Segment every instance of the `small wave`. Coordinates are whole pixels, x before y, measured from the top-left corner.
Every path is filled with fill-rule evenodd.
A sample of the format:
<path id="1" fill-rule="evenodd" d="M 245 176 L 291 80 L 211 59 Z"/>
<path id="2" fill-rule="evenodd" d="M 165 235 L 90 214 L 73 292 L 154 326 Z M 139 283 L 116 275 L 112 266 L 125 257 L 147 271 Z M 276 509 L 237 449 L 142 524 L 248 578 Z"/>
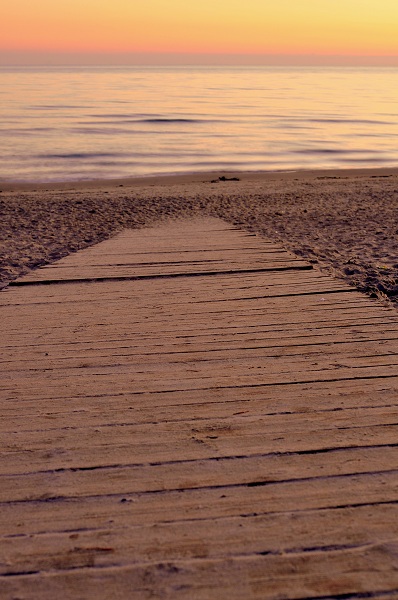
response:
<path id="1" fill-rule="evenodd" d="M 122 135 L 126 135 L 126 129 L 122 128 L 112 127 L 103 127 L 99 128 L 86 126 L 88 127 L 71 127 L 68 131 L 73 134 L 82 134 L 86 136 L 89 135 L 95 136 L 96 135 L 102 136 L 107 135 L 107 136 Z M 128 133 L 130 136 L 133 132 L 129 130 Z"/>
<path id="2" fill-rule="evenodd" d="M 316 154 L 332 154 L 336 155 L 357 154 L 364 154 L 368 155 L 370 151 L 366 150 L 337 149 L 325 148 L 315 148 L 313 149 L 303 149 L 295 150 L 294 153 L 299 154 L 307 154 L 311 155 Z M 377 151 L 373 149 L 372 153 L 377 153 Z"/>
<path id="3" fill-rule="evenodd" d="M 15 127 L 16 128 L 10 127 L 6 127 L 4 128 L 0 128 L 0 130 L 3 134 L 18 135 L 36 134 L 42 132 L 55 131 L 55 128 L 49 127 L 27 127 L 23 128 Z"/>
<path id="4" fill-rule="evenodd" d="M 354 135 L 356 135 L 356 137 L 369 138 L 377 138 L 381 140 L 383 139 L 390 138 L 398 137 L 398 131 L 397 133 L 387 132 L 383 132 L 383 134 L 377 133 L 368 132 L 364 133 L 358 132 Z"/>
<path id="5" fill-rule="evenodd" d="M 333 118 L 317 118 L 313 119 L 308 119 L 309 122 L 322 123 L 350 124 L 364 124 L 385 125 L 394 125 L 395 123 L 388 121 L 377 120 L 365 119 L 355 119 Z"/>
<path id="6" fill-rule="evenodd" d="M 157 114 L 133 113 L 100 113 L 96 114 L 90 114 L 86 116 L 95 119 L 126 119 L 143 120 L 141 119 L 163 118 L 161 114 Z"/>
<path id="7" fill-rule="evenodd" d="M 187 118 L 150 118 L 146 119 L 141 119 L 140 122 L 155 123 L 190 123 L 209 122 L 209 121 L 197 119 Z"/>
<path id="8" fill-rule="evenodd" d="M 114 126 L 129 125 L 141 126 L 149 124 L 155 125 L 192 124 L 201 124 L 218 123 L 223 121 L 199 119 L 163 119 L 161 118 L 157 119 L 153 118 L 149 119 L 121 118 L 120 119 L 89 121 L 79 121 L 79 125 L 85 125 L 89 126 L 93 124 L 96 124 L 100 126 Z"/>
<path id="9" fill-rule="evenodd" d="M 386 158 L 378 157 L 370 157 L 362 158 L 348 157 L 343 160 L 343 162 L 350 163 L 354 163 L 352 164 L 358 163 L 371 164 L 369 163 L 380 164 L 387 164 L 391 162 L 393 158 L 389 157 L 384 157 Z"/>
<path id="10" fill-rule="evenodd" d="M 44 159 L 85 159 L 90 160 L 98 158 L 106 158 L 123 157 L 127 157 L 129 154 L 121 153 L 66 153 L 52 154 L 43 154 L 37 155 L 37 158 Z"/>
<path id="11" fill-rule="evenodd" d="M 183 117 L 166 117 L 159 115 L 131 114 L 111 113 L 106 113 L 102 114 L 97 114 L 87 115 L 92 119 L 101 119 L 101 123 L 114 123 L 115 119 L 119 123 L 204 123 L 215 122 L 211 119 L 206 119 Z M 102 121 L 102 119 L 111 119 L 111 121 Z"/>
<path id="12" fill-rule="evenodd" d="M 133 117 L 131 118 L 121 118 L 116 121 L 118 124 L 123 123 L 130 124 L 149 123 L 160 124 L 167 123 L 173 124 L 178 123 L 209 123 L 220 122 L 220 120 L 201 119 L 187 118 L 161 118 L 163 117 L 155 118 L 140 118 L 138 119 Z M 115 121 L 103 121 L 100 123 L 115 123 Z"/>
<path id="13" fill-rule="evenodd" d="M 86 106 L 72 105 L 68 105 L 55 104 L 51 105 L 32 105 L 25 107 L 31 110 L 39 110 L 37 111 L 44 110 L 46 111 L 51 110 L 80 110 L 89 108 Z"/>

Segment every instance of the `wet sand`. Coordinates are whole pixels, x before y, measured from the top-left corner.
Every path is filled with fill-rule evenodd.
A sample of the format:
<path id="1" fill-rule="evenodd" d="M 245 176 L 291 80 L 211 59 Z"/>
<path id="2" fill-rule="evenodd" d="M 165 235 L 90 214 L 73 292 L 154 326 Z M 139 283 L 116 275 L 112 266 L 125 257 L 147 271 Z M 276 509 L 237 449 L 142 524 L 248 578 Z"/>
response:
<path id="1" fill-rule="evenodd" d="M 165 219 L 194 216 L 199 214 L 215 216 L 276 241 L 296 254 L 380 300 L 398 305 L 398 169 L 368 169 L 364 170 L 308 171 L 284 173 L 213 173 L 138 179 L 48 184 L 22 184 L 0 183 L 0 281 L 2 286 L 31 269 L 54 261 L 73 252 L 103 240 L 126 227 L 142 227 Z"/>

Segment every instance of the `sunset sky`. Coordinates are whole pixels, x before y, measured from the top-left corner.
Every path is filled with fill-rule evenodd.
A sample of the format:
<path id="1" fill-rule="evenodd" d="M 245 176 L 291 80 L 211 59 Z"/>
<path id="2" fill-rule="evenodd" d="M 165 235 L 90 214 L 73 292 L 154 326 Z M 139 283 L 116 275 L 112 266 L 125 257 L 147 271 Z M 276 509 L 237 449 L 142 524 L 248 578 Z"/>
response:
<path id="1" fill-rule="evenodd" d="M 398 0 L 111 0 L 2 0 L 0 23 L 0 64 L 50 62 L 98 63 L 116 61 L 137 63 L 194 62 L 262 62 L 264 54 L 283 64 L 311 56 L 315 63 L 330 62 L 337 56 L 353 56 L 353 62 L 398 64 Z"/>

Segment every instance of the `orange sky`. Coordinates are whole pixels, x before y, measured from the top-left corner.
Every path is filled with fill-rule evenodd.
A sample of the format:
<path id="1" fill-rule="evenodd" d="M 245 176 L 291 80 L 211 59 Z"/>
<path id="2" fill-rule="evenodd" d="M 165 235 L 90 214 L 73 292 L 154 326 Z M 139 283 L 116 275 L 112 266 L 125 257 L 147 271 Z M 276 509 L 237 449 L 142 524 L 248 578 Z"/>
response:
<path id="1" fill-rule="evenodd" d="M 22 55 L 28 57 L 37 53 L 43 57 L 61 53 L 73 53 L 80 58 L 86 54 L 153 53 L 158 56 L 167 53 L 187 54 L 282 55 L 317 55 L 398 56 L 398 0 L 163 0 L 6 0 L 1 9 L 0 30 L 0 52 L 3 56 Z"/>

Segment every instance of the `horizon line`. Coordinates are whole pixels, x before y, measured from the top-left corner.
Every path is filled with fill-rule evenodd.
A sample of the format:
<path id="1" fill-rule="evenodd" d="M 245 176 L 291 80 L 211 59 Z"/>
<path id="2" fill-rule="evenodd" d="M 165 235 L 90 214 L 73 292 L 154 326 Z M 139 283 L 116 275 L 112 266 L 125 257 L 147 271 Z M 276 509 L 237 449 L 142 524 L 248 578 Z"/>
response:
<path id="1" fill-rule="evenodd" d="M 91 52 L 65 51 L 61 52 L 21 50 L 0 50 L 0 67 L 41 66 L 45 67 L 58 66 L 70 67 L 75 66 L 96 66 L 100 67 L 111 66 L 234 66 L 354 66 L 398 67 L 398 55 L 364 55 L 342 54 L 262 54 L 222 53 L 122 52 Z"/>

